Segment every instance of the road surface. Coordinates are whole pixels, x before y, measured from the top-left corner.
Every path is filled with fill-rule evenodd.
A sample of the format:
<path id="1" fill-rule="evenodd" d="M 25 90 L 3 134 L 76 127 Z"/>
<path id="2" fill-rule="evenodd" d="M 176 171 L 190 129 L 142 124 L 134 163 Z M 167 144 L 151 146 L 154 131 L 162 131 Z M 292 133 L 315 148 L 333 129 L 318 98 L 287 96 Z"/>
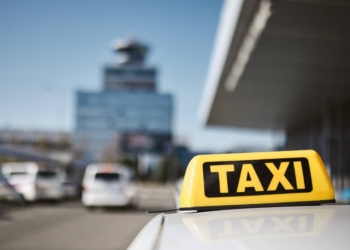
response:
<path id="1" fill-rule="evenodd" d="M 141 229 L 156 214 L 147 214 L 144 212 L 148 210 L 169 209 L 175 208 L 171 188 L 147 188 L 138 194 L 140 204 L 136 210 L 99 210 L 92 212 L 85 210 L 79 201 L 75 201 L 63 202 L 57 205 L 44 203 L 36 204 L 23 207 L 14 207 L 2 206 L 0 216 L 0 248 L 3 250 L 24 250 L 28 249 L 47 250 L 75 249 L 80 250 L 99 249 L 112 249 L 117 250 L 126 248 Z"/>

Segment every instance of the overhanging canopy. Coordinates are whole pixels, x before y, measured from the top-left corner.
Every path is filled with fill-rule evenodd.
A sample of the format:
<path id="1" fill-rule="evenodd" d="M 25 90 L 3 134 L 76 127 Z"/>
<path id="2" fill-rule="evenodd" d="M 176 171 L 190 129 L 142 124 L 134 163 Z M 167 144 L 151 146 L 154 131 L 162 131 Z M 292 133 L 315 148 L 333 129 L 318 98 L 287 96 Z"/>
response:
<path id="1" fill-rule="evenodd" d="M 208 125 L 216 125 L 262 129 L 283 129 L 308 119 L 322 112 L 323 108 L 330 103 L 337 103 L 350 98 L 350 2 L 334 0 L 292 0 L 262 1 L 256 0 L 228 1 L 224 5 L 211 66 L 202 102 L 201 121 Z M 244 53 L 248 46 L 246 41 L 253 37 L 250 32 L 257 16 L 264 15 L 262 5 L 268 6 L 271 15 L 267 17 L 260 34 L 256 35 L 255 47 L 251 53 Z M 242 69 L 242 73 L 238 79 L 234 84 L 236 70 Z M 246 64 L 242 63 L 242 58 L 247 60 Z M 261 17 L 260 23 L 264 21 Z"/>

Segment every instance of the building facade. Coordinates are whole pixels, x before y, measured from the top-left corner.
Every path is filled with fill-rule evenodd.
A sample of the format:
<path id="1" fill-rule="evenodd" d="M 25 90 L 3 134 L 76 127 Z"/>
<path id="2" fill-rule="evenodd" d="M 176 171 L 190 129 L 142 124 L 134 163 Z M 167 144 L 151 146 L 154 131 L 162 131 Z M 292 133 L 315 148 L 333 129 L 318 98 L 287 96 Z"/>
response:
<path id="1" fill-rule="evenodd" d="M 84 158 L 89 161 L 102 161 L 114 156 L 125 154 L 134 157 L 141 153 L 150 152 L 162 154 L 167 152 L 171 146 L 172 124 L 172 96 L 169 94 L 161 94 L 156 91 L 156 69 L 145 65 L 146 54 L 148 50 L 146 46 L 135 41 L 127 41 L 117 44 L 115 49 L 118 55 L 117 64 L 105 66 L 104 75 L 103 90 L 96 92 L 78 90 L 76 97 L 76 118 L 75 143 L 85 152 Z"/>

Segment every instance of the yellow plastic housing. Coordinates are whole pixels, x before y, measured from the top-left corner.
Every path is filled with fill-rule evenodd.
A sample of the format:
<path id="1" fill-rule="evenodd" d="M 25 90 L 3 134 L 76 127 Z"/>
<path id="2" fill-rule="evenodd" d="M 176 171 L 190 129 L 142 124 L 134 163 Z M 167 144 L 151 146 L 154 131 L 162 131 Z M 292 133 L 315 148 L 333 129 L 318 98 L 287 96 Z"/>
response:
<path id="1" fill-rule="evenodd" d="M 224 209 L 234 207 L 250 207 L 280 205 L 315 204 L 328 203 L 335 202 L 334 191 L 329 177 L 322 160 L 316 151 L 310 150 L 305 150 L 301 151 L 288 151 L 253 153 L 201 155 L 194 157 L 188 165 L 184 179 L 180 199 L 180 210 L 207 210 Z"/>

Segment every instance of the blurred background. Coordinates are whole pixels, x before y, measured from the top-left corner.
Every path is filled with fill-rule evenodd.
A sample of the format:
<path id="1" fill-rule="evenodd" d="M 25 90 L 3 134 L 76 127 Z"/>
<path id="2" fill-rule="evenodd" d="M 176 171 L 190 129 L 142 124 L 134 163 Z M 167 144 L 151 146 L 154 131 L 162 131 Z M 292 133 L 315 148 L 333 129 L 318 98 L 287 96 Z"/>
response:
<path id="1" fill-rule="evenodd" d="M 350 76 L 350 2 L 345 0 L 288 0 L 162 1 L 158 0 L 48 1 L 0 0 L 0 234 L 1 249 L 125 249 L 141 229 L 154 215 L 144 212 L 173 209 L 177 207 L 183 175 L 190 160 L 197 154 L 248 152 L 279 150 L 314 149 L 322 156 L 333 183 L 339 202 L 350 202 L 350 115 L 350 86 L 347 82 Z"/>

